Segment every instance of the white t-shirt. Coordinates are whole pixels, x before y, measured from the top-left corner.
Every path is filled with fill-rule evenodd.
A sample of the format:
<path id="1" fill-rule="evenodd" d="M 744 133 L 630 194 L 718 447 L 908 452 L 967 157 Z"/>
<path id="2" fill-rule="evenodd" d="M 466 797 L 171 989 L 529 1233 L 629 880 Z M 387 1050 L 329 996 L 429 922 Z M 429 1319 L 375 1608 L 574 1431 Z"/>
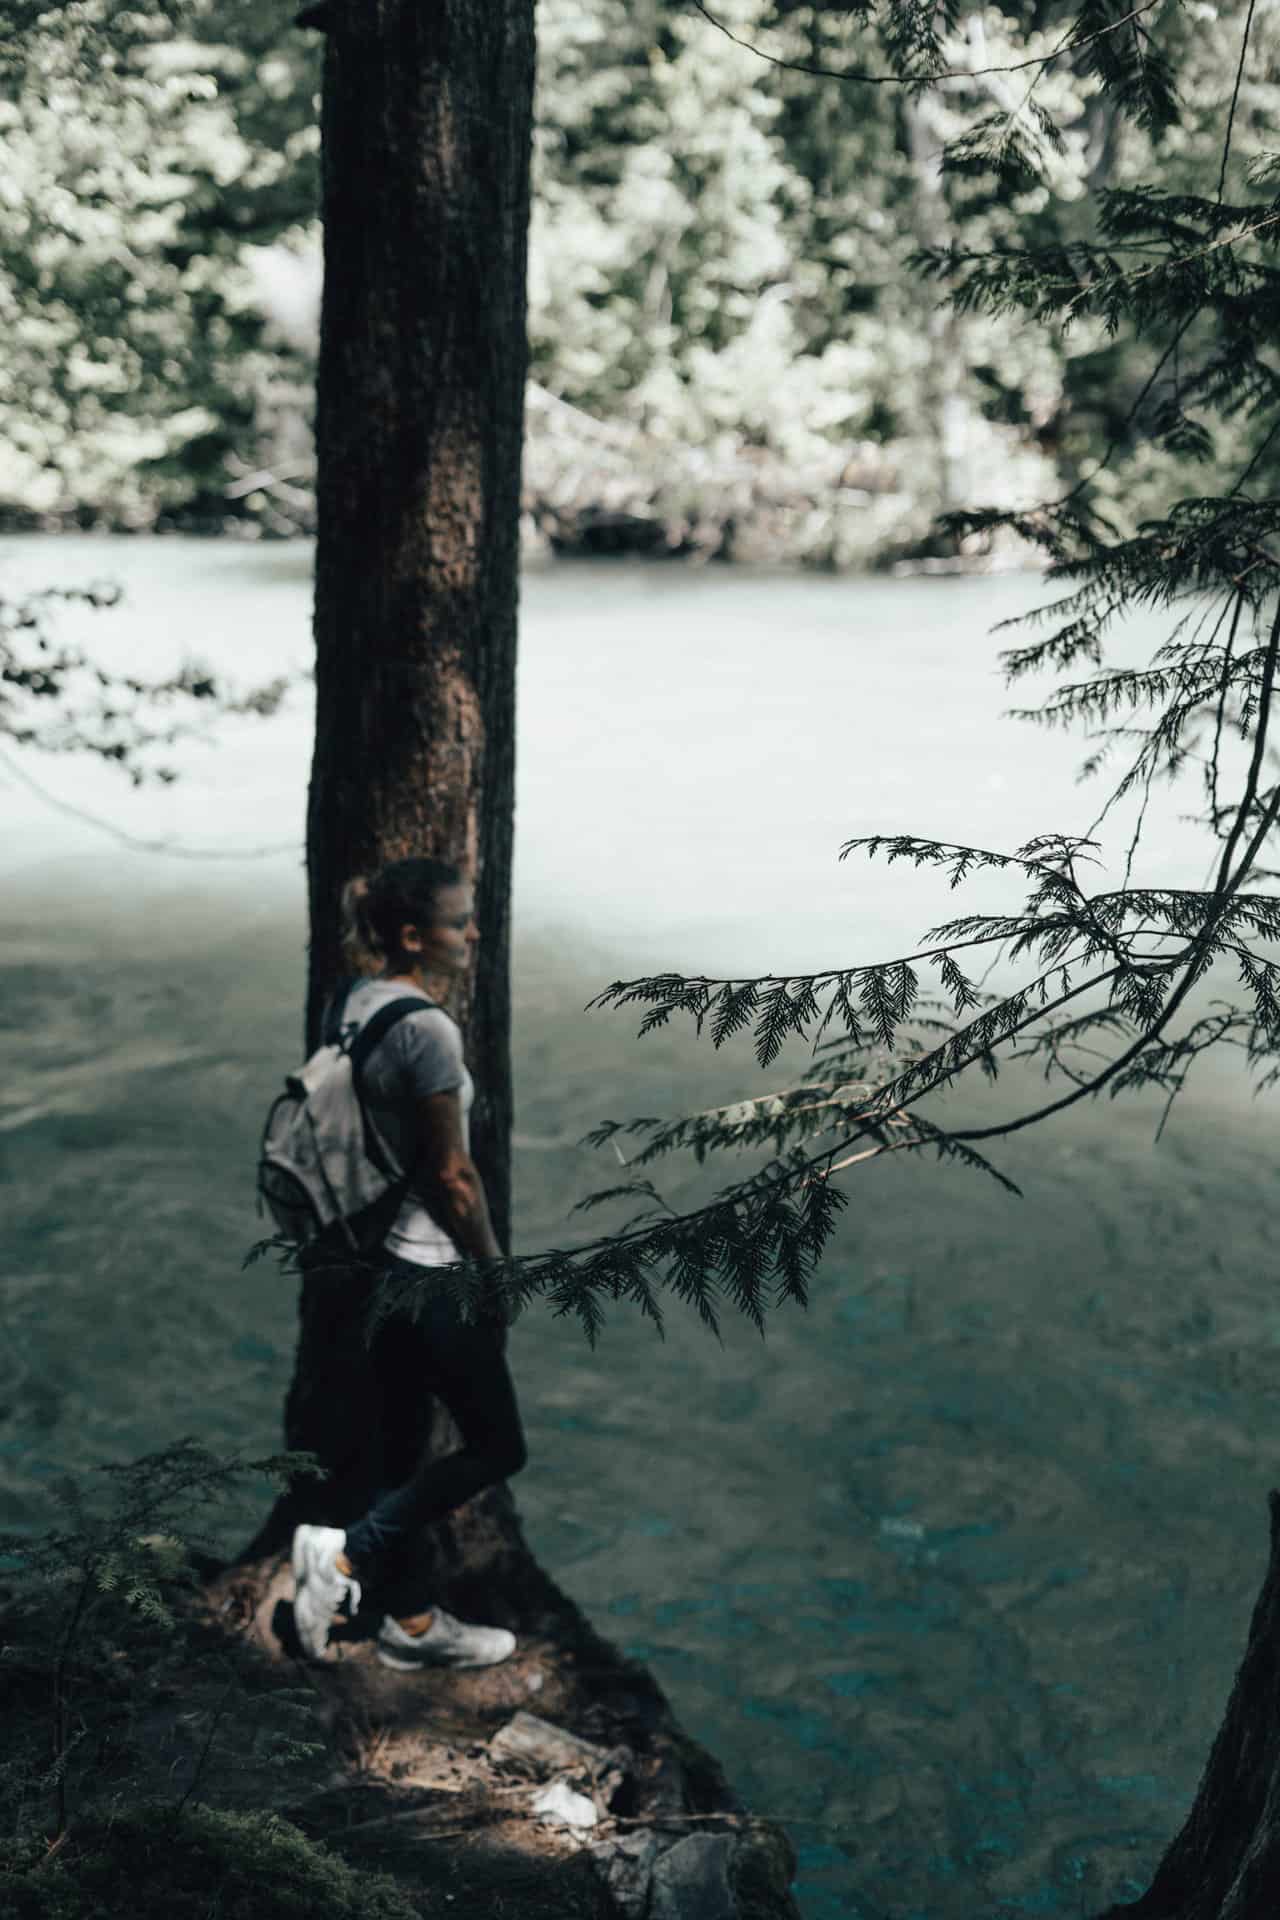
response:
<path id="1" fill-rule="evenodd" d="M 432 1093 L 457 1090 L 460 1099 L 463 1142 L 469 1152 L 469 1116 L 474 1097 L 474 1084 L 464 1062 L 460 1032 L 451 1015 L 423 994 L 423 1012 L 404 1015 L 379 1042 L 365 1063 L 362 1079 L 363 1094 L 373 1123 L 402 1168 L 408 1165 L 414 1151 L 413 1108 L 417 1101 Z M 414 1265 L 443 1265 L 463 1258 L 455 1243 L 431 1216 L 421 1198 L 411 1190 L 384 1242 L 385 1250 Z M 360 1026 L 382 1006 L 400 998 L 413 997 L 416 990 L 401 983 L 372 978 L 358 982 L 348 993 L 341 1014 L 341 1027 Z"/>

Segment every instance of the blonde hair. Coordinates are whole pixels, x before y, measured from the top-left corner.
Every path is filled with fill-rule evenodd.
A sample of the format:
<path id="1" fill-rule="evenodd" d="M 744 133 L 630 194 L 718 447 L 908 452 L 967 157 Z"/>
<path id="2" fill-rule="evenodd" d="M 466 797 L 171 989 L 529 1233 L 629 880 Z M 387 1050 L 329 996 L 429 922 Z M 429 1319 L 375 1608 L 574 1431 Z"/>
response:
<path id="1" fill-rule="evenodd" d="M 371 876 L 355 875 L 343 887 L 340 902 L 342 955 L 348 974 L 373 975 L 397 955 L 400 928 L 405 924 L 430 925 L 436 912 L 436 899 L 441 889 L 461 884 L 461 873 L 453 864 L 434 859 L 411 857 L 390 862 Z"/>
<path id="2" fill-rule="evenodd" d="M 340 897 L 340 941 L 344 971 L 349 975 L 364 976 L 376 974 L 382 967 L 384 959 L 367 917 L 365 906 L 369 885 L 368 876 L 358 875 L 349 880 L 343 888 Z"/>

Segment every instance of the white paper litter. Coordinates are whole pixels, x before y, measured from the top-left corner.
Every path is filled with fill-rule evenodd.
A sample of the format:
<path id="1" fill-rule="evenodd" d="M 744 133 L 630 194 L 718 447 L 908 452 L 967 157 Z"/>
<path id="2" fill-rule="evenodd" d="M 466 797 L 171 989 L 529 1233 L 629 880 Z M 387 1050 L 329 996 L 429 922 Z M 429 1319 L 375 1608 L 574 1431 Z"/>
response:
<path id="1" fill-rule="evenodd" d="M 593 1827 L 600 1817 L 592 1800 L 568 1787 L 565 1782 L 557 1780 L 542 1788 L 531 1802 L 532 1810 L 546 1822 L 581 1830 Z"/>

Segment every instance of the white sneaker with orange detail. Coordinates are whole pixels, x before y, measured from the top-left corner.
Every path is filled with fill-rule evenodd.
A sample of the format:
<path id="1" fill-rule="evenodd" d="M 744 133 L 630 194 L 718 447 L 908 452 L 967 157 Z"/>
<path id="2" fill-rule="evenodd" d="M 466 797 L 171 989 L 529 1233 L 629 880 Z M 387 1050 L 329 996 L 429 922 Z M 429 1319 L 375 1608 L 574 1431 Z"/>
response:
<path id="1" fill-rule="evenodd" d="M 514 1635 L 505 1629 L 471 1625 L 462 1622 L 435 1606 L 427 1631 L 410 1635 L 394 1618 L 385 1615 L 377 1638 L 377 1657 L 386 1667 L 405 1672 L 438 1667 L 462 1669 L 483 1667 L 500 1663 L 511 1655 L 517 1643 Z"/>

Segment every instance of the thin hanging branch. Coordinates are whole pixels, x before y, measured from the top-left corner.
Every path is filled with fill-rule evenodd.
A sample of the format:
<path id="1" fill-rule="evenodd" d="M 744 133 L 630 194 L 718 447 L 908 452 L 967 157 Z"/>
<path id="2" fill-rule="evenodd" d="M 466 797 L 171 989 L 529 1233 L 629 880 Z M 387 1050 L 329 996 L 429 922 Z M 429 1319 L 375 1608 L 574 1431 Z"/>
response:
<path id="1" fill-rule="evenodd" d="M 1069 53 L 1082 50 L 1125 30 L 1159 4 L 1159 0 L 1147 0 L 1104 27 L 1064 40 L 1050 52 L 1009 63 L 972 68 L 930 70 L 926 75 L 876 72 L 847 68 L 837 68 L 775 56 L 734 32 L 701 0 L 689 0 L 691 7 L 722 35 L 772 67 L 812 77 L 866 85 L 918 86 L 924 78 L 930 85 L 946 80 L 964 80 L 1023 71 L 1033 67 L 1043 68 Z"/>

